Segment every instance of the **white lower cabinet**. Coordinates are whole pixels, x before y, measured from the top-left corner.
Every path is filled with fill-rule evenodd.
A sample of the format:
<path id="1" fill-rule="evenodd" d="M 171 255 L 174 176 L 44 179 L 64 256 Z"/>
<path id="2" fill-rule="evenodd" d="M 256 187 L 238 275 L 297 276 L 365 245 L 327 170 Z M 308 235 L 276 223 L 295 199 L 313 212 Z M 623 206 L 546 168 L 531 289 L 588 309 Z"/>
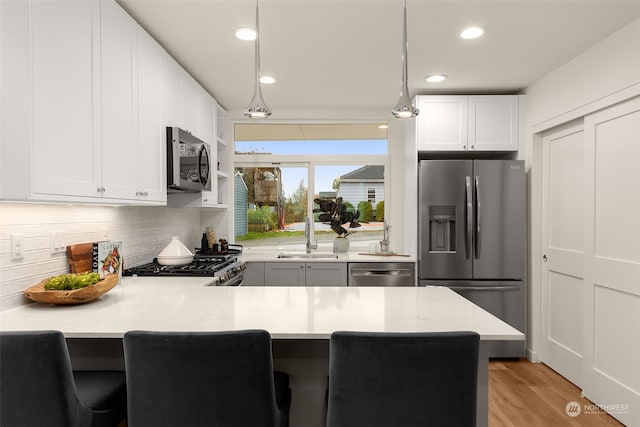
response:
<path id="1" fill-rule="evenodd" d="M 265 262 L 246 262 L 246 268 L 243 274 L 243 286 L 265 286 Z"/>
<path id="2" fill-rule="evenodd" d="M 267 286 L 347 286 L 347 263 L 339 262 L 264 262 L 264 284 Z"/>
<path id="3" fill-rule="evenodd" d="M 347 263 L 333 262 L 315 262 L 313 263 L 306 263 L 306 273 L 305 282 L 306 286 L 347 286 L 348 280 Z"/>

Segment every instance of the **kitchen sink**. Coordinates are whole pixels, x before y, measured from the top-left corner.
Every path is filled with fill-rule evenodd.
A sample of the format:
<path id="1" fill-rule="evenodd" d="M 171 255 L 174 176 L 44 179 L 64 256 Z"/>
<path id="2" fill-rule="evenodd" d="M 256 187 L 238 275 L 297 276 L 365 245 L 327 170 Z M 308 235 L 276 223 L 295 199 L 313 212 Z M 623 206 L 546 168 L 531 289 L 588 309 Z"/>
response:
<path id="1" fill-rule="evenodd" d="M 276 258 L 283 259 L 317 259 L 321 258 L 332 259 L 338 259 L 338 255 L 329 253 L 280 253 Z"/>

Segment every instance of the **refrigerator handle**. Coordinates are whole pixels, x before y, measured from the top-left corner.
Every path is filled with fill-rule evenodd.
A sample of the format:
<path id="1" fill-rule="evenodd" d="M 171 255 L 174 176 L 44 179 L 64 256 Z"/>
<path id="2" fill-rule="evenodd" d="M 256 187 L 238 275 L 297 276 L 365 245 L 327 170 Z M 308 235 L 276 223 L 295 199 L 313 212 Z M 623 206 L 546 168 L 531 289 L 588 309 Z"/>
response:
<path id="1" fill-rule="evenodd" d="M 478 259 L 480 258 L 481 236 L 481 211 L 482 213 L 481 204 L 481 198 L 479 181 L 479 177 L 475 175 L 475 181 L 476 203 L 476 235 L 474 249 L 475 247 L 475 258 Z"/>
<path id="2" fill-rule="evenodd" d="M 466 232 L 465 247 L 466 257 L 468 260 L 471 256 L 471 250 L 473 231 L 473 198 L 471 180 L 470 176 L 465 176 L 466 192 Z"/>

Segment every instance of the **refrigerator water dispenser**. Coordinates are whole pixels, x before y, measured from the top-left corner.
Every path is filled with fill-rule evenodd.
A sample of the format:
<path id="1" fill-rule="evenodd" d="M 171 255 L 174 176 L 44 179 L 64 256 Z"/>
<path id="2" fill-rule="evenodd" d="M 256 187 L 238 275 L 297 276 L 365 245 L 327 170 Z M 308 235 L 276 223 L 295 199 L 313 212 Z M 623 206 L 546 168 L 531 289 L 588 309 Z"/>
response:
<path id="1" fill-rule="evenodd" d="M 429 206 L 430 249 L 429 247 L 430 252 L 456 252 L 456 238 L 455 234 L 456 226 L 456 206 Z"/>

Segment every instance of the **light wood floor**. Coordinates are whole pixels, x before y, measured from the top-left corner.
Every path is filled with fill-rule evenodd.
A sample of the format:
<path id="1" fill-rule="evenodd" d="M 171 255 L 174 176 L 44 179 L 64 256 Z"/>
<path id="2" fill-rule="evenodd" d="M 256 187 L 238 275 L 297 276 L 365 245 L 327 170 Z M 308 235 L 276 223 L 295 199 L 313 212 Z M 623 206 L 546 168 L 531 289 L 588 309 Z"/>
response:
<path id="1" fill-rule="evenodd" d="M 577 402 L 582 408 L 593 403 L 582 397 L 579 388 L 542 363 L 532 363 L 525 359 L 520 360 L 494 360 L 489 362 L 489 427 L 544 427 L 567 426 L 593 427 L 624 426 L 622 424 L 604 412 L 594 410 L 590 407 L 575 417 L 567 416 L 566 407 L 569 402 Z"/>

